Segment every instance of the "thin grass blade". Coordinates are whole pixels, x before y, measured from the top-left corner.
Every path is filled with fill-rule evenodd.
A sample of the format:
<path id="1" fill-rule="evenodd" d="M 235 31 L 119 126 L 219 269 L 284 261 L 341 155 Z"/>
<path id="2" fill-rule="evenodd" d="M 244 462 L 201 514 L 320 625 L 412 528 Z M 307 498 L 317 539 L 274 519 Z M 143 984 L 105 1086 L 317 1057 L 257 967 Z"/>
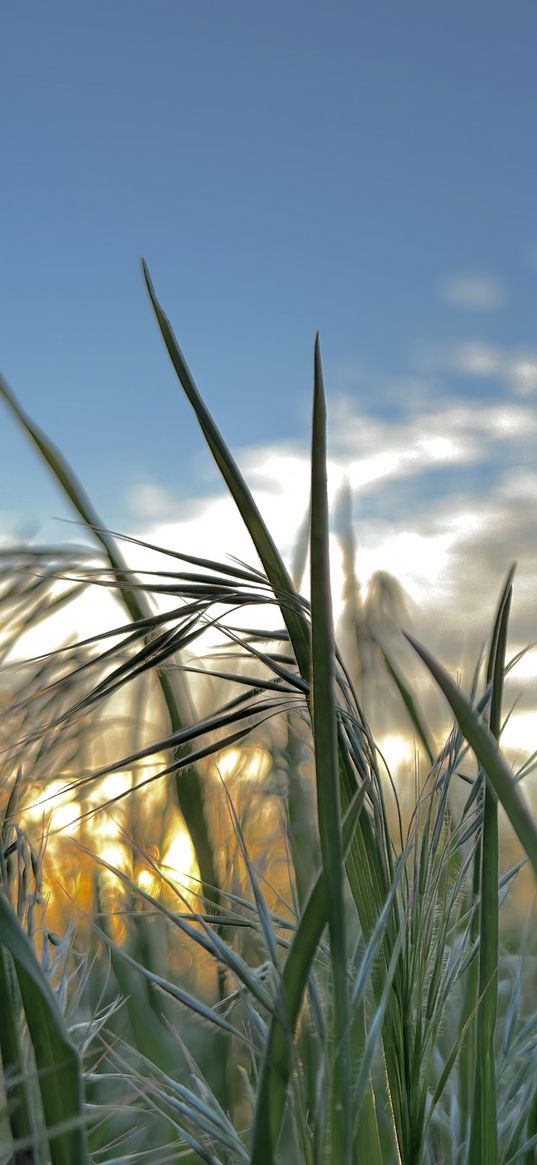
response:
<path id="1" fill-rule="evenodd" d="M 193 408 L 205 438 L 248 530 L 266 573 L 277 595 L 290 597 L 295 593 L 292 581 L 247 485 L 225 442 L 198 391 L 170 323 L 156 296 L 147 265 L 142 261 L 144 278 L 156 318 L 173 366 L 189 402 Z M 309 674 L 309 640 L 305 623 L 302 616 L 290 605 L 283 604 L 282 612 L 293 646 L 301 674 L 307 679 Z"/>
<path id="2" fill-rule="evenodd" d="M 317 877 L 296 929 L 283 970 L 259 1082 L 253 1134 L 251 1165 L 273 1165 L 283 1120 L 287 1089 L 293 1063 L 293 1038 L 316 951 L 328 921 L 328 896 L 324 872 L 320 871 Z M 345 816 L 343 824 L 344 851 L 350 843 L 363 806 L 365 789 L 356 795 Z"/>
<path id="3" fill-rule="evenodd" d="M 0 375 L 0 394 L 39 452 L 83 522 L 100 543 L 115 575 L 118 593 L 132 620 L 137 622 L 151 617 L 151 610 L 143 595 L 138 593 L 130 584 L 134 582 L 126 568 L 126 564 L 112 537 L 107 531 L 68 462 L 50 440 L 25 412 L 5 380 Z M 203 785 L 200 775 L 193 766 L 176 789 L 179 807 L 192 840 L 202 878 L 207 885 L 219 886 L 214 862 L 213 849 L 205 817 Z M 160 672 L 158 679 L 173 731 L 184 727 L 178 698 L 168 674 Z"/>
<path id="4" fill-rule="evenodd" d="M 312 711 L 319 832 L 323 868 L 328 895 L 331 969 L 334 1004 L 334 1038 L 336 1050 L 334 1068 L 334 1094 L 332 1104 L 332 1151 L 336 1159 L 346 1163 L 351 1157 L 350 1070 L 349 1016 L 344 889 L 344 872 L 339 784 L 337 713 L 335 690 L 335 654 L 329 559 L 329 526 L 326 453 L 326 406 L 319 339 L 317 334 L 314 357 L 314 387 L 311 474 L 311 526 L 310 543 L 312 654 Z"/>
<path id="5" fill-rule="evenodd" d="M 413 695 L 384 648 L 379 644 L 386 668 L 391 678 L 395 684 L 400 694 L 412 724 L 424 749 L 430 764 L 434 764 L 434 755 L 427 731 Z"/>
<path id="6" fill-rule="evenodd" d="M 498 1165 L 497 1109 L 496 1105 L 497 1089 L 495 1053 L 495 1036 L 498 1002 L 499 915 L 498 885 L 499 867 L 498 806 L 497 795 L 490 781 L 486 779 L 484 788 L 483 827 L 481 849 L 480 895 L 479 989 L 481 999 L 477 1019 L 476 1050 L 476 1071 L 470 1142 L 469 1165 Z M 501 712 L 508 625 L 514 569 L 511 567 L 499 604 L 493 630 L 486 675 L 487 685 L 492 685 L 489 721 L 491 735 L 499 741 L 501 726 Z"/>
<path id="7" fill-rule="evenodd" d="M 478 718 L 472 706 L 445 670 L 428 650 L 416 641 L 408 632 L 404 633 L 435 679 L 451 707 L 462 732 L 490 781 L 537 876 L 537 830 L 532 818 L 514 782 L 510 769 L 500 753 L 497 742 L 491 732 Z"/>
<path id="8" fill-rule="evenodd" d="M 89 1160 L 83 1101 L 83 1086 L 81 1066 L 77 1050 L 71 1040 L 62 1014 L 28 939 L 8 901 L 0 893 L 0 940 L 13 958 L 25 1016 L 34 1052 L 44 1115 L 49 1138 L 52 1165 L 89 1165 Z M 55 1128 L 64 1129 L 54 1135 L 49 1131 Z"/>

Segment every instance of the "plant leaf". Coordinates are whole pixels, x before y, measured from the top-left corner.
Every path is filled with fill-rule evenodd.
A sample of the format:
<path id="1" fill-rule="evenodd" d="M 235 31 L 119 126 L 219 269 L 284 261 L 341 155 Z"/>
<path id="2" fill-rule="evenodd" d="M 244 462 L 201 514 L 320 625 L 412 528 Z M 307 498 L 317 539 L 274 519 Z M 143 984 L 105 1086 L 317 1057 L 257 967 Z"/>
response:
<path id="1" fill-rule="evenodd" d="M 311 530 L 310 543 L 312 654 L 312 711 L 319 832 L 323 867 L 328 897 L 328 917 L 334 1005 L 334 1033 L 335 1047 L 332 1107 L 332 1152 L 337 1160 L 350 1161 L 351 1151 L 349 1007 L 346 962 L 346 939 L 344 889 L 344 874 L 339 784 L 337 710 L 335 691 L 335 651 L 330 578 L 329 533 L 326 452 L 326 406 L 319 339 L 317 334 L 314 357 L 314 390 L 311 469 Z"/>
<path id="2" fill-rule="evenodd" d="M 426 665 L 438 684 L 451 707 L 462 732 L 475 754 L 491 783 L 537 875 L 537 830 L 530 814 L 514 782 L 509 768 L 501 754 L 496 741 L 489 729 L 479 720 L 472 706 L 444 669 L 427 649 L 416 641 L 408 632 L 404 634 Z"/>
<path id="3" fill-rule="evenodd" d="M 14 962 L 27 1024 L 34 1051 L 43 1108 L 48 1133 L 52 1165 L 89 1165 L 86 1129 L 83 1108 L 83 1091 L 81 1067 L 77 1050 L 71 1040 L 62 1014 L 46 978 L 37 960 L 31 945 L 7 899 L 0 893 L 0 940 L 10 953 Z M 53 1133 L 55 1127 L 59 1128 L 64 1130 Z"/>

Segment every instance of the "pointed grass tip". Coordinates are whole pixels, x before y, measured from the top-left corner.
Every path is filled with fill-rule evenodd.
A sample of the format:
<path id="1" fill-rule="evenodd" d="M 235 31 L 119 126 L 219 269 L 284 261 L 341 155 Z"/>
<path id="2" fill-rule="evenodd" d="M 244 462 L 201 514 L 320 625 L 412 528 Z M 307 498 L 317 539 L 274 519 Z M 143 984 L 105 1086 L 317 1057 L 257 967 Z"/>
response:
<path id="1" fill-rule="evenodd" d="M 150 274 L 148 265 L 144 257 L 142 256 L 140 261 L 143 275 L 146 286 L 150 294 L 154 293 L 153 283 Z"/>

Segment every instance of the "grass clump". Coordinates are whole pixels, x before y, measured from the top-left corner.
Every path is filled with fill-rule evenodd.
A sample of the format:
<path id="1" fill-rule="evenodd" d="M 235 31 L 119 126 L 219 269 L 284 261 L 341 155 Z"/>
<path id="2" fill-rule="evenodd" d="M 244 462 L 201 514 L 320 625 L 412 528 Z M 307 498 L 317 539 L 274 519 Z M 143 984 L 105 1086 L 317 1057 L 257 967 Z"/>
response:
<path id="1" fill-rule="evenodd" d="M 319 341 L 315 347 L 309 520 L 310 601 L 298 592 L 299 568 L 290 575 L 235 461 L 202 400 L 144 266 L 149 297 L 176 374 L 252 539 L 261 569 L 139 544 L 158 556 L 156 569 L 133 572 L 64 459 L 23 410 L 4 381 L 0 390 L 95 540 L 97 557 L 51 547 L 11 549 L 4 554 L 1 594 L 5 660 L 22 633 L 92 586 L 112 593 L 123 612 L 119 625 L 11 669 L 11 712 L 3 743 L 5 783 L 2 852 L 0 993 L 9 1019 L 0 1037 L 4 1085 L 0 1161 L 44 1165 L 188 1161 L 282 1165 L 500 1164 L 534 1161 L 537 1138 L 535 1075 L 537 1020 L 530 988 L 534 957 L 529 933 L 510 950 L 501 943 L 500 904 L 519 870 L 499 870 L 498 808 L 501 804 L 529 863 L 537 873 L 537 829 L 499 745 L 513 571 L 509 572 L 494 618 L 485 673 L 466 696 L 425 648 L 407 636 L 452 709 L 454 726 L 438 756 L 414 693 L 384 646 L 384 660 L 426 764 L 407 825 L 382 770 L 380 755 L 333 631 L 326 470 L 326 408 Z M 49 937 L 39 878 L 57 839 L 53 810 L 56 793 L 77 809 L 75 872 L 67 889 L 85 922 L 76 939 Z M 177 880 L 166 861 L 166 830 L 177 809 L 190 838 L 199 877 Z M 35 859 L 27 807 L 39 795 L 48 810 L 48 846 Z M 218 639 L 217 653 L 203 664 L 197 644 L 210 627 Z M 263 777 L 240 776 L 250 747 L 263 758 Z M 106 848 L 95 822 L 107 819 L 110 832 Z M 235 775 L 225 774 L 230 756 L 236 757 Z M 150 807 L 149 834 L 143 820 L 143 804 Z"/>

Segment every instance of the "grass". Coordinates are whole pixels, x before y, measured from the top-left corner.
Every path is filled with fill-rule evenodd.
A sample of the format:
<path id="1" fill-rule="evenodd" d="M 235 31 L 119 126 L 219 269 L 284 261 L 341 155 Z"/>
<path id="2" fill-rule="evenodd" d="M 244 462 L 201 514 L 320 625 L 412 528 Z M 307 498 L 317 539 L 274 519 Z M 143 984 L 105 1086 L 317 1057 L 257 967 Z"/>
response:
<path id="1" fill-rule="evenodd" d="M 535 960 L 531 926 L 502 938 L 501 910 L 522 866 L 500 867 L 498 809 L 501 804 L 527 864 L 537 873 L 537 830 L 500 743 L 513 571 L 509 571 L 493 617 L 487 663 L 467 696 L 422 645 L 406 637 L 452 709 L 453 727 L 438 755 L 418 698 L 376 629 L 372 639 L 421 752 L 423 771 L 408 821 L 391 786 L 346 663 L 349 643 L 337 644 L 333 629 L 326 474 L 326 407 L 319 341 L 315 344 L 310 507 L 307 529 L 310 570 L 309 602 L 298 590 L 307 555 L 302 530 L 291 574 L 198 390 L 144 268 L 149 296 L 171 363 L 251 537 L 261 568 L 217 562 L 143 544 L 156 566 L 134 573 L 61 454 L 25 413 L 3 380 L 0 390 L 95 542 L 96 550 L 12 547 L 4 551 L 0 603 L 3 619 L 2 656 L 10 710 L 4 725 L 0 991 L 7 1021 L 0 1028 L 3 1087 L 0 1161 L 17 1165 L 120 1165 L 172 1161 L 299 1165 L 330 1163 L 493 1165 L 537 1160 L 537 1017 L 532 996 Z M 25 632 L 95 587 L 114 599 L 111 629 L 14 666 L 10 654 Z M 164 858 L 178 812 L 191 841 L 199 876 L 177 881 Z M 76 838 L 69 855 L 54 814 L 61 798 L 77 811 Z M 360 651 L 364 611 L 354 603 L 348 623 Z M 356 596 L 351 532 L 346 530 L 347 589 Z M 210 628 L 218 646 L 204 662 L 198 644 Z M 41 799 L 49 819 L 41 838 L 32 804 Z M 240 775 L 255 755 L 264 774 Z"/>

